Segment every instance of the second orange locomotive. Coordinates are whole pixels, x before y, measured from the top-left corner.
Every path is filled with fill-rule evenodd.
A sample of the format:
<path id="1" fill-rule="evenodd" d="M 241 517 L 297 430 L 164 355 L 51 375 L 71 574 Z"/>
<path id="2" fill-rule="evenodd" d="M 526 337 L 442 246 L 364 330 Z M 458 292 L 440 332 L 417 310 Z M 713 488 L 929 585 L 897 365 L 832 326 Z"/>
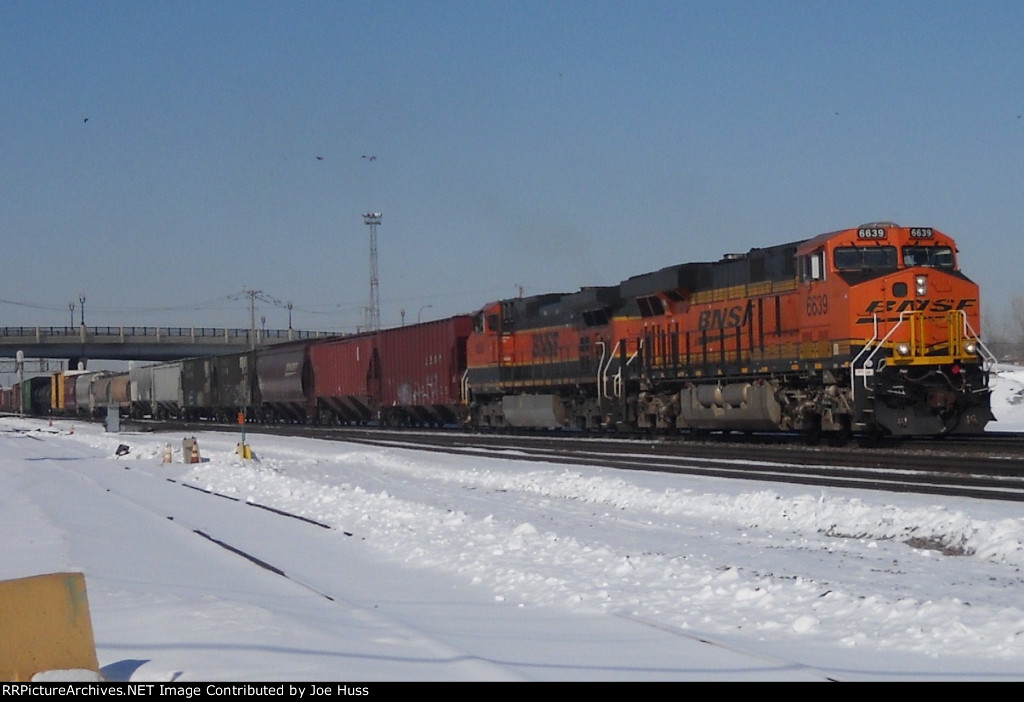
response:
<path id="1" fill-rule="evenodd" d="M 960 272 L 954 240 L 936 229 L 879 222 L 790 243 L 728 256 L 717 262 L 675 265 L 607 287 L 494 302 L 478 313 L 467 346 L 466 393 L 472 425 L 486 426 L 595 428 L 621 425 L 655 429 L 797 431 L 810 435 L 861 432 L 899 436 L 981 432 L 991 417 L 985 352 L 980 340 L 979 287 Z"/>

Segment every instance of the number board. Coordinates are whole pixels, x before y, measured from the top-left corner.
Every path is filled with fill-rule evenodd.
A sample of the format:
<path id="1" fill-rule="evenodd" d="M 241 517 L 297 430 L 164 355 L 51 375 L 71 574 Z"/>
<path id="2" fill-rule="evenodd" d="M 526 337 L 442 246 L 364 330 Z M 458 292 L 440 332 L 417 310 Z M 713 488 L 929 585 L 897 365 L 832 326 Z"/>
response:
<path id="1" fill-rule="evenodd" d="M 910 237 L 914 239 L 931 239 L 934 235 L 933 229 L 929 227 L 924 227 L 920 228 L 910 228 Z"/>
<path id="2" fill-rule="evenodd" d="M 871 239 L 875 240 L 882 239 L 886 239 L 887 235 L 887 229 L 880 227 L 871 227 L 858 229 L 857 234 L 859 239 Z"/>

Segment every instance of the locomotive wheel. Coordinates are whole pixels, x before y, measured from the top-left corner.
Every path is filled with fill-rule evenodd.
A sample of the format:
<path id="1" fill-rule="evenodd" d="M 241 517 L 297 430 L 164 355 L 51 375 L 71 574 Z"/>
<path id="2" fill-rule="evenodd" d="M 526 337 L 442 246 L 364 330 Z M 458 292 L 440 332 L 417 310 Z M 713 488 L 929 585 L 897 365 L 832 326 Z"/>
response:
<path id="1" fill-rule="evenodd" d="M 823 433 L 821 429 L 821 419 L 820 415 L 812 415 L 806 424 L 802 434 L 806 445 L 811 446 L 816 446 L 820 444 Z"/>
<path id="2" fill-rule="evenodd" d="M 858 446 L 865 448 L 876 448 L 880 446 L 885 436 L 884 430 L 877 425 L 871 425 L 867 431 L 858 437 Z"/>
<path id="3" fill-rule="evenodd" d="M 828 442 L 830 446 L 839 447 L 845 446 L 852 437 L 851 421 L 849 416 L 844 416 L 841 418 L 842 428 L 834 432 L 830 432 L 828 438 Z"/>

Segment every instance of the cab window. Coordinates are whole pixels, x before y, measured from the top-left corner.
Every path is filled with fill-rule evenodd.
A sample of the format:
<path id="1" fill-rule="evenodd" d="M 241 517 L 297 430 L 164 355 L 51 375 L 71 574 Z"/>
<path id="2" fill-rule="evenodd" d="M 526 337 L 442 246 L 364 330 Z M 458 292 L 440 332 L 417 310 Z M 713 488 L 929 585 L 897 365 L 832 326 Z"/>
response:
<path id="1" fill-rule="evenodd" d="M 937 268 L 954 269 L 954 260 L 952 248 L 944 246 L 905 246 L 903 250 L 903 262 L 906 267 L 923 266 Z"/>
<path id="2" fill-rule="evenodd" d="M 891 246 L 865 246 L 861 247 L 839 247 L 834 250 L 834 263 L 837 270 L 844 271 L 862 271 L 866 270 L 877 271 L 895 271 L 898 266 L 898 261 L 896 248 Z"/>
<path id="3" fill-rule="evenodd" d="M 803 258 L 801 266 L 801 279 L 804 281 L 816 281 L 823 280 L 825 276 L 824 263 L 825 259 L 823 251 L 817 251 Z"/>

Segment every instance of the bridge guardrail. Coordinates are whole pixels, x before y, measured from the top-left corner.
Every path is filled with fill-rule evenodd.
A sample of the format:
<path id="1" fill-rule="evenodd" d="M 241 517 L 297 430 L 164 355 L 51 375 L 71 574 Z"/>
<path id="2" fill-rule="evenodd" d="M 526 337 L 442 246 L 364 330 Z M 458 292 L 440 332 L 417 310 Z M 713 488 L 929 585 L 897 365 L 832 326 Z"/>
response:
<path id="1" fill-rule="evenodd" d="M 98 326 L 90 327 L 72 326 L 29 327 L 0 327 L 0 344 L 10 338 L 19 340 L 28 339 L 39 341 L 48 338 L 59 337 L 65 339 L 72 337 L 92 339 L 99 337 L 108 337 L 131 338 L 132 340 L 165 338 L 210 340 L 215 338 L 234 339 L 249 339 L 253 330 L 241 328 L 133 326 Z M 271 329 L 269 330 L 254 330 L 258 339 L 296 340 L 320 338 L 339 335 L 339 332 L 313 331 L 286 329 Z"/>

